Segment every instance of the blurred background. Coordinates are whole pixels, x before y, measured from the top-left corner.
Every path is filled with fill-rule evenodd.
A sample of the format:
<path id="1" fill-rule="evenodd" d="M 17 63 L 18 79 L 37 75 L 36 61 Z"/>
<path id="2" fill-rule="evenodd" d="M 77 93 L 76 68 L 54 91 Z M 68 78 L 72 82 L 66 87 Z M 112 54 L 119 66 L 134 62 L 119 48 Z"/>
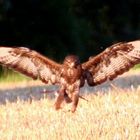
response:
<path id="1" fill-rule="evenodd" d="M 59 62 L 61 62 L 67 54 L 76 54 L 80 56 L 82 61 L 85 61 L 91 55 L 95 55 L 102 51 L 107 47 L 114 43 L 121 41 L 129 41 L 133 40 L 140 39 L 140 0 L 119 0 L 115 1 L 107 0 L 23 0 L 0 0 L 0 45 L 7 46 L 25 46 L 34 49 L 43 54 Z"/>

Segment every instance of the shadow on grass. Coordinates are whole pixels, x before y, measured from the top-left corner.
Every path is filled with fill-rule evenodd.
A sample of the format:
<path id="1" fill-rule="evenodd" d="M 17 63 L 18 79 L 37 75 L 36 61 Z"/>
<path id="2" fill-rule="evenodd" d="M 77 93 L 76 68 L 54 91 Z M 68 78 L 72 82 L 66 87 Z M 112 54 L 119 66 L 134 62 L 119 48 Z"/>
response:
<path id="1" fill-rule="evenodd" d="M 91 92 L 89 93 L 93 92 L 91 93 L 101 92 L 105 93 L 109 91 L 108 90 L 111 88 L 112 89 L 111 83 L 114 87 L 122 89 L 126 89 L 130 90 L 133 89 L 137 89 L 140 84 L 140 74 L 135 74 L 137 75 L 120 76 L 112 81 L 107 81 L 104 83 L 100 85 L 98 85 L 94 87 L 85 86 L 88 88 L 83 88 L 82 91 L 85 92 Z"/>
<path id="2" fill-rule="evenodd" d="M 11 89 L 0 89 L 0 104 L 4 104 L 8 101 L 9 102 L 16 102 L 18 100 L 26 101 L 39 100 L 42 98 L 47 98 L 52 99 L 56 96 L 54 95 L 55 93 L 53 92 L 43 93 L 43 90 L 46 89 L 49 91 L 56 91 L 57 89 L 57 87 L 55 86 L 31 86 L 29 87 L 19 87 Z"/>
<path id="3" fill-rule="evenodd" d="M 45 97 L 46 98 L 53 99 L 54 97 L 54 92 L 45 94 L 41 93 L 44 89 L 49 90 L 50 90 L 54 91 L 58 89 L 56 86 L 34 86 L 28 87 L 29 86 L 25 87 L 20 87 L 12 89 L 0 89 L 0 104 L 4 104 L 7 102 L 5 101 L 12 102 L 16 102 L 18 100 L 30 101 L 35 100 L 40 100 L 40 99 Z M 93 94 L 98 92 L 107 93 L 110 88 L 112 88 L 111 85 L 112 84 L 116 87 L 123 89 L 136 89 L 140 84 L 140 74 L 138 74 L 136 75 L 124 76 L 116 78 L 116 79 L 112 81 L 108 81 L 100 85 L 94 87 L 90 87 L 87 85 L 86 85 L 81 89 L 80 94 L 84 94 L 93 93 Z"/>

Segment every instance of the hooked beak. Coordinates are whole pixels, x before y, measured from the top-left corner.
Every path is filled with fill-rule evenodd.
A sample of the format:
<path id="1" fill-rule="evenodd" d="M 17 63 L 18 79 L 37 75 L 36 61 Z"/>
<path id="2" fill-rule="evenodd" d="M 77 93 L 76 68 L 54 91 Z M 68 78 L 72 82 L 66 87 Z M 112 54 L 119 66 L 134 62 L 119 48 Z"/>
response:
<path id="1" fill-rule="evenodd" d="M 70 68 L 74 68 L 75 67 L 75 63 L 73 61 L 70 65 Z"/>

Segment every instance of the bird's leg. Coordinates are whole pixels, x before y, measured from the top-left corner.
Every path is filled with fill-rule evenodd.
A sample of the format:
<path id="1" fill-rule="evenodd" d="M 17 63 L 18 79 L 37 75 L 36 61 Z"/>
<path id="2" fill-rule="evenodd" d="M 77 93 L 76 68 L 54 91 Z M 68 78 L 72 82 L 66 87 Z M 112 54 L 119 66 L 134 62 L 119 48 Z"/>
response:
<path id="1" fill-rule="evenodd" d="M 54 105 L 56 110 L 60 109 L 61 108 L 61 104 L 64 100 L 64 98 L 65 90 L 63 89 L 61 89 L 57 92 L 59 93 L 57 98 L 56 99 L 55 104 Z"/>
<path id="2" fill-rule="evenodd" d="M 73 112 L 73 114 L 76 110 L 78 104 L 79 98 L 79 88 L 77 91 L 76 89 L 72 95 L 72 105 L 71 112 Z"/>

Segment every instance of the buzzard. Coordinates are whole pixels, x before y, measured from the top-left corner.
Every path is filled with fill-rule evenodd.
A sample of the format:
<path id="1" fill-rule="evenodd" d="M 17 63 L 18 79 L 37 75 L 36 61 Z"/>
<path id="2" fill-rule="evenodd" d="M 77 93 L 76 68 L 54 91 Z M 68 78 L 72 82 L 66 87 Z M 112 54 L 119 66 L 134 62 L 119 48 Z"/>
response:
<path id="1" fill-rule="evenodd" d="M 95 56 L 90 57 L 86 62 L 80 63 L 79 57 L 75 55 L 70 55 L 66 56 L 62 64 L 56 62 L 46 57 L 35 51 L 25 47 L 8 47 L 0 46 L 0 64 L 5 66 L 34 79 L 39 79 L 43 82 L 47 84 L 59 85 L 58 95 L 55 102 L 55 109 L 57 110 L 61 108 L 61 103 L 65 100 L 72 103 L 71 111 L 74 112 L 76 110 L 79 98 L 79 89 L 84 86 L 85 82 L 90 86 L 95 86 L 104 82 L 108 80 L 112 80 L 118 76 L 129 70 L 131 68 L 136 64 L 140 63 L 140 40 L 129 42 L 121 42 L 113 45 L 109 47 L 99 54 Z"/>

